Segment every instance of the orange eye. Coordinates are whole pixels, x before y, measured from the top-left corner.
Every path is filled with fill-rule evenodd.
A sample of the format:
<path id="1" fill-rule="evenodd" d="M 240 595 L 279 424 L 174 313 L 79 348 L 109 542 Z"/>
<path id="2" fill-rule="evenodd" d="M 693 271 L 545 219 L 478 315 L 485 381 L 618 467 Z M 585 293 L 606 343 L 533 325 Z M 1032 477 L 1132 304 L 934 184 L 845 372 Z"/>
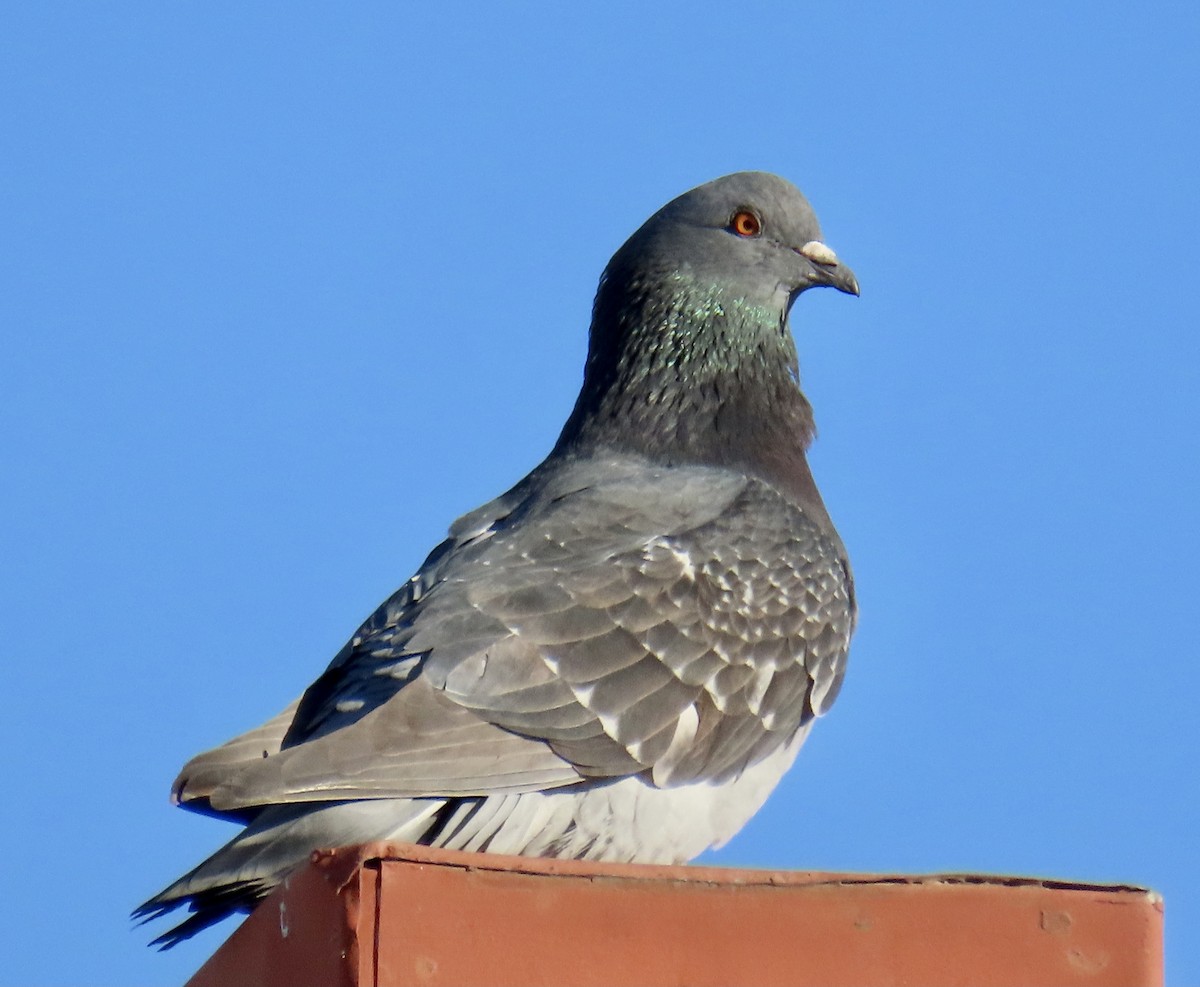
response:
<path id="1" fill-rule="evenodd" d="M 734 215 L 731 221 L 731 227 L 737 234 L 743 237 L 757 237 L 761 232 L 761 221 L 753 212 L 746 210 L 741 210 Z"/>

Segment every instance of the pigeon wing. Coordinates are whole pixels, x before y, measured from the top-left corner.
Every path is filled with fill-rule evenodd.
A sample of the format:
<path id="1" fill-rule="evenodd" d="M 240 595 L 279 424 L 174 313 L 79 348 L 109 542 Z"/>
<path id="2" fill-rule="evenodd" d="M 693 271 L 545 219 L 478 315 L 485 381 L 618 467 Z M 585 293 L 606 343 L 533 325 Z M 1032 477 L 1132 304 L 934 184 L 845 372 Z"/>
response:
<path id="1" fill-rule="evenodd" d="M 500 540 L 491 566 L 465 589 L 470 608 L 500 621 L 512 633 L 487 652 L 441 656 L 435 646 L 427 670 L 447 696 L 511 731 L 538 737 L 586 775 L 604 777 L 648 771 L 657 784 L 726 780 L 785 744 L 800 726 L 829 709 L 841 685 L 854 618 L 853 584 L 839 539 L 765 483 L 714 468 L 673 469 L 651 477 L 626 477 L 579 492 L 558 502 L 535 536 Z"/>
<path id="2" fill-rule="evenodd" d="M 838 545 L 799 509 L 762 482 L 715 468 L 652 468 L 640 463 L 575 463 L 535 482 L 485 528 L 467 532 L 434 556 L 410 586 L 382 606 L 305 696 L 278 754 L 249 762 L 207 793 L 213 809 L 227 812 L 291 801 L 527 791 L 649 771 L 657 784 L 730 777 L 783 744 L 833 700 L 843 669 L 853 610 L 848 575 Z"/>

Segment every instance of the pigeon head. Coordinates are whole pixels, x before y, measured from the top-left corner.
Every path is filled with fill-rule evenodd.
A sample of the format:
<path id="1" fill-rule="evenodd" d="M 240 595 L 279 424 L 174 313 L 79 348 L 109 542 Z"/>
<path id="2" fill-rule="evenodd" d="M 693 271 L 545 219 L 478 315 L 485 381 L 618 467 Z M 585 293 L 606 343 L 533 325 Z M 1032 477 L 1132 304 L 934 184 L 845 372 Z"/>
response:
<path id="1" fill-rule="evenodd" d="M 559 450 L 608 446 L 639 452 L 661 463 L 691 462 L 730 466 L 786 483 L 788 477 L 807 473 L 803 455 L 815 431 L 810 406 L 800 390 L 797 356 L 787 318 L 794 302 L 808 287 L 827 286 L 858 295 L 856 277 L 822 241 L 820 227 L 809 203 L 795 186 L 774 175 L 750 171 L 719 178 L 679 196 L 654 214 L 615 254 L 603 274 L 593 310 L 588 356 L 580 396 L 559 440 Z"/>
<path id="2" fill-rule="evenodd" d="M 815 286 L 830 286 L 857 296 L 859 287 L 853 274 L 823 242 L 819 224 L 810 204 L 794 185 L 772 174 L 750 171 L 720 178 L 683 194 L 659 210 L 618 250 L 604 277 L 617 290 L 628 290 L 631 282 L 666 279 L 712 286 L 731 299 L 762 307 L 782 318 L 802 291 Z"/>

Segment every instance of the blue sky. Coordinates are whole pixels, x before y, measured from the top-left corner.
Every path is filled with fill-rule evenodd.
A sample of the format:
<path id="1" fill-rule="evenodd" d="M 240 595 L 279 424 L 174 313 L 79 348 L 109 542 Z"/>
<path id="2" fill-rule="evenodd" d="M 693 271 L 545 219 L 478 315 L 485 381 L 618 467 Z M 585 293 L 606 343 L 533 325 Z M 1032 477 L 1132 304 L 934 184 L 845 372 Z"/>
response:
<path id="1" fill-rule="evenodd" d="M 1196 776 L 1199 339 L 1193 291 L 1200 265 L 1196 119 L 1200 119 L 1200 16 L 1195 5 L 1090 3 L 547 5 L 498 12 L 489 5 L 31 4 L 10 8 L 0 39 L 0 286 L 4 338 L 0 372 L 0 636 L 8 700 L 0 731 L 7 800 L 0 835 L 8 850 L 0 922 L 15 951 L 2 975 L 13 984 L 153 984 L 183 981 L 233 929 L 229 923 L 164 956 L 147 950 L 127 911 L 232 835 L 231 827 L 169 807 L 167 786 L 186 758 L 272 715 L 314 678 L 360 620 L 413 571 L 453 517 L 505 489 L 545 454 L 575 398 L 595 280 L 613 250 L 658 206 L 685 189 L 732 170 L 769 169 L 796 181 L 814 202 L 828 241 L 860 276 L 862 299 L 812 291 L 793 310 L 804 382 L 821 426 L 813 467 L 855 563 L 862 613 L 845 691 L 767 807 L 715 862 L 801 869 L 1000 872 L 1147 884 L 1166 895 L 1169 981 L 1200 982 L 1200 795 Z"/>

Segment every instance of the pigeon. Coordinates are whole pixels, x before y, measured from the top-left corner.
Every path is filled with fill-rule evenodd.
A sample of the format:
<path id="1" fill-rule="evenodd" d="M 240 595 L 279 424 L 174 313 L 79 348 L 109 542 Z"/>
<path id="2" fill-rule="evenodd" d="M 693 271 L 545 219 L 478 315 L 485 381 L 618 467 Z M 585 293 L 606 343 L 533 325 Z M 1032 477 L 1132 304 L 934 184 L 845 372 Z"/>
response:
<path id="1" fill-rule="evenodd" d="M 583 386 L 549 456 L 509 491 L 457 520 L 414 575 L 369 617 L 300 699 L 265 724 L 187 762 L 172 787 L 175 804 L 244 824 L 241 834 L 134 912 L 144 922 L 186 905 L 192 914 L 152 943 L 166 948 L 236 911 L 249 911 L 316 849 L 386 840 L 469 851 L 637 863 L 683 863 L 727 841 L 758 811 L 840 689 L 857 614 L 848 555 L 818 492 L 805 455 L 815 431 L 811 406 L 802 392 L 789 312 L 801 292 L 818 285 L 858 295 L 857 278 L 823 241 L 812 207 L 794 185 L 772 174 L 744 171 L 696 187 L 661 208 L 617 251 L 602 275 L 593 308 Z"/>

